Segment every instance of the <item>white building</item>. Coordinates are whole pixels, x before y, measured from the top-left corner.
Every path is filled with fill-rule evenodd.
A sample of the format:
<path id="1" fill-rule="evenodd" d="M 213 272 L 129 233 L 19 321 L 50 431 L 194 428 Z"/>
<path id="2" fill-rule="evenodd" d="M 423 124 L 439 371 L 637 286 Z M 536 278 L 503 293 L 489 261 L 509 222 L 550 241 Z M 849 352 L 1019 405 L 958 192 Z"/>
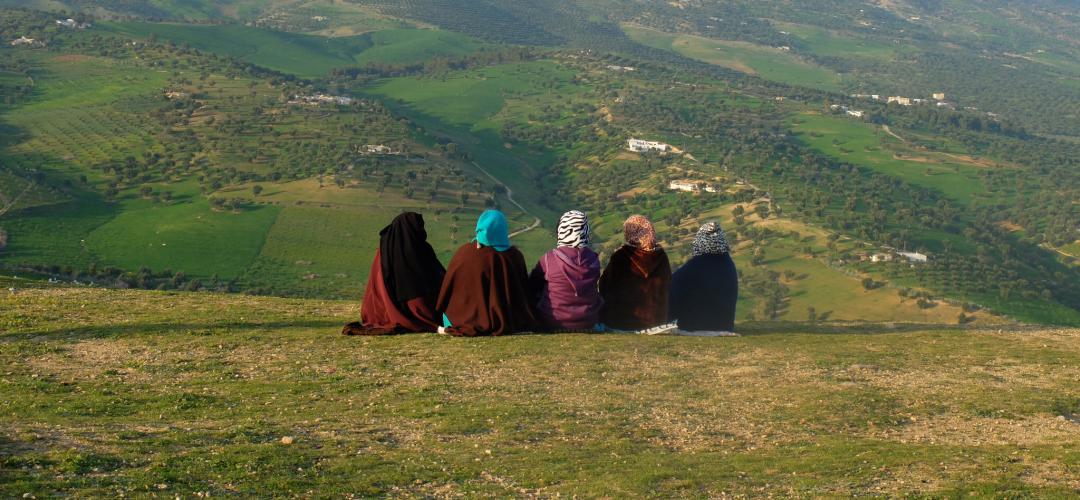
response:
<path id="1" fill-rule="evenodd" d="M 932 98 L 936 100 L 941 101 L 945 100 L 945 94 L 943 93 L 932 93 Z"/>
<path id="2" fill-rule="evenodd" d="M 25 45 L 36 46 L 41 43 L 32 38 L 29 38 L 25 36 L 21 36 L 21 37 L 10 42 L 10 46 L 18 46 Z"/>
<path id="3" fill-rule="evenodd" d="M 688 180 L 672 180 L 669 184 L 668 188 L 673 191 L 696 192 L 699 190 L 698 184 L 692 181 Z"/>
<path id="4" fill-rule="evenodd" d="M 635 71 L 637 68 L 627 66 L 609 65 L 608 64 L 607 69 L 614 71 L 628 72 Z"/>
<path id="5" fill-rule="evenodd" d="M 67 19 L 58 19 L 54 22 L 58 25 L 65 28 L 78 29 L 86 29 L 92 26 L 90 23 L 80 23 L 73 19 L 69 18 Z"/>
<path id="6" fill-rule="evenodd" d="M 846 114 L 854 117 L 859 118 L 863 117 L 864 113 L 863 111 L 857 110 L 852 110 L 848 109 L 850 110 L 846 110 Z"/>
<path id="7" fill-rule="evenodd" d="M 361 151 L 368 154 L 397 154 L 388 146 L 380 144 L 376 145 L 372 144 L 367 144 L 362 147 Z"/>
<path id="8" fill-rule="evenodd" d="M 671 150 L 671 146 L 664 143 L 653 141 L 648 141 L 632 138 L 628 140 L 628 150 L 635 152 L 646 152 L 650 151 L 663 152 L 667 152 Z"/>
<path id="9" fill-rule="evenodd" d="M 343 96 L 336 96 L 321 94 L 317 94 L 313 96 L 294 96 L 289 102 L 289 104 L 305 104 L 309 105 L 330 104 L 347 105 L 351 104 L 353 100 L 351 97 Z"/>
<path id="10" fill-rule="evenodd" d="M 871 262 L 889 262 L 893 260 L 892 254 L 886 253 L 875 253 L 870 256 Z"/>
<path id="11" fill-rule="evenodd" d="M 887 103 L 896 103 L 900 105 L 907 106 L 911 106 L 913 101 L 909 98 L 901 96 L 889 96 L 887 99 Z"/>
<path id="12" fill-rule="evenodd" d="M 924 254 L 916 252 L 896 252 L 901 256 L 905 258 L 910 262 L 917 263 L 923 263 L 928 262 L 928 256 Z"/>

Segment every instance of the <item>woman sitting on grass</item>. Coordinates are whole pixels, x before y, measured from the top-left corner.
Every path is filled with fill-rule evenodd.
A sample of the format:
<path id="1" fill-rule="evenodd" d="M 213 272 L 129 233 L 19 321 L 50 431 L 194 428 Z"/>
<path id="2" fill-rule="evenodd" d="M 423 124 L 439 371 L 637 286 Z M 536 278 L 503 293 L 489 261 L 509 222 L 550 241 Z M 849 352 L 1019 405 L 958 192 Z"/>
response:
<path id="1" fill-rule="evenodd" d="M 599 290 L 604 302 L 600 315 L 605 326 L 622 330 L 644 330 L 663 325 L 667 319 L 668 291 L 671 275 L 669 260 L 664 250 L 659 246 L 652 223 L 642 215 L 633 215 L 624 222 L 625 244 L 614 252 L 599 282 Z"/>
<path id="2" fill-rule="evenodd" d="M 436 312 L 435 303 L 445 272 L 427 238 L 423 216 L 417 213 L 406 212 L 395 217 L 391 223 L 380 231 L 380 243 L 372 265 L 362 303 L 361 322 L 347 324 L 343 332 L 347 335 L 373 335 L 413 332 L 434 331 L 441 322 L 440 315 Z"/>
<path id="3" fill-rule="evenodd" d="M 575 210 L 564 213 L 559 222 L 557 247 L 542 256 L 530 275 L 529 280 L 538 316 L 544 328 L 557 331 L 577 330 L 592 331 L 598 322 L 600 308 L 603 303 L 597 289 L 597 283 L 600 273 L 600 264 L 598 255 L 588 247 L 589 243 L 590 228 L 586 214 Z"/>
<path id="4" fill-rule="evenodd" d="M 530 330 L 535 322 L 528 286 L 528 277 L 524 257 L 518 249 L 509 244 L 508 223 L 504 215 L 496 210 L 486 210 L 477 221 L 475 242 L 469 242 L 459 248 L 450 262 L 436 305 L 437 310 L 443 312 L 443 326 L 439 332 L 457 336 L 494 336 Z"/>
<path id="5" fill-rule="evenodd" d="M 730 253 L 725 234 L 718 224 L 710 221 L 700 227 L 692 246 L 692 258 L 676 271 L 672 277 L 669 307 L 670 320 L 677 320 L 679 329 L 690 331 L 712 331 L 733 332 L 738 293 L 738 274 Z"/>

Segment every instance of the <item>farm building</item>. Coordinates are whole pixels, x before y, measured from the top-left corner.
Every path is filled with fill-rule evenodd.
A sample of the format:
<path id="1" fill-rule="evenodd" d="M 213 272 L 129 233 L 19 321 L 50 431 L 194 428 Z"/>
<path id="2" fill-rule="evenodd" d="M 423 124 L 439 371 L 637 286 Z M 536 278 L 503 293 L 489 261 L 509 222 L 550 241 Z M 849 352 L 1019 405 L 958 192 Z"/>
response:
<path id="1" fill-rule="evenodd" d="M 635 67 L 624 66 L 612 65 L 607 65 L 607 69 L 614 71 L 627 72 L 636 71 Z"/>
<path id="2" fill-rule="evenodd" d="M 699 186 L 695 182 L 688 180 L 671 180 L 668 186 L 669 189 L 674 191 L 695 192 L 699 190 Z"/>
<path id="3" fill-rule="evenodd" d="M 854 117 L 859 118 L 863 117 L 864 113 L 863 111 L 857 110 L 852 110 L 848 109 L 850 110 L 846 110 L 846 114 Z"/>
<path id="4" fill-rule="evenodd" d="M 636 152 L 646 152 L 650 151 L 663 152 L 670 152 L 671 146 L 665 143 L 636 139 L 632 138 L 628 140 L 628 150 Z"/>
<path id="5" fill-rule="evenodd" d="M 928 262 L 928 256 L 924 254 L 917 252 L 896 252 L 901 256 L 905 258 L 910 262 L 917 263 L 923 263 Z"/>
<path id="6" fill-rule="evenodd" d="M 57 25 L 64 28 L 79 29 L 86 29 L 92 26 L 90 23 L 81 23 L 73 19 L 69 18 L 67 19 L 58 19 L 55 21 Z"/>
<path id="7" fill-rule="evenodd" d="M 353 100 L 351 97 L 343 96 L 335 96 L 323 94 L 318 94 L 311 96 L 295 96 L 287 102 L 290 104 L 302 104 L 311 105 L 330 104 L 347 105 L 351 104 Z"/>
<path id="8" fill-rule="evenodd" d="M 893 260 L 893 255 L 888 253 L 876 253 L 869 256 L 869 260 L 872 262 L 889 262 Z"/>
<path id="9" fill-rule="evenodd" d="M 696 193 L 703 191 L 709 193 L 716 193 L 720 191 L 716 186 L 699 181 L 684 179 L 682 180 L 673 180 L 669 182 L 668 188 L 673 191 L 679 191 Z"/>
<path id="10" fill-rule="evenodd" d="M 10 46 L 23 46 L 40 47 L 45 45 L 44 42 L 23 36 L 10 42 Z"/>
<path id="11" fill-rule="evenodd" d="M 380 144 L 366 144 L 361 148 L 361 152 L 369 154 L 398 154 L 388 146 Z"/>
<path id="12" fill-rule="evenodd" d="M 945 98 L 945 94 L 943 93 L 932 93 L 932 98 L 939 101 L 943 101 Z"/>
<path id="13" fill-rule="evenodd" d="M 887 99 L 887 103 L 896 103 L 900 105 L 907 106 L 913 105 L 911 98 L 900 96 L 889 96 Z"/>

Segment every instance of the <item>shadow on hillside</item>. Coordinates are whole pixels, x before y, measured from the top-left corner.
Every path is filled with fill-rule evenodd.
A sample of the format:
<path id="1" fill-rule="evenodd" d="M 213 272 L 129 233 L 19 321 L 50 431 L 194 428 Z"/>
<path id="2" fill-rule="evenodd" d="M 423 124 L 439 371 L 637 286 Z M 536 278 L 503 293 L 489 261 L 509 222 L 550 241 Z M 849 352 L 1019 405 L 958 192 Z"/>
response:
<path id="1" fill-rule="evenodd" d="M 321 320 L 245 322 L 195 323 L 142 323 L 118 325 L 108 325 L 36 330 L 0 335 L 0 344 L 28 341 L 44 342 L 49 341 L 78 341 L 99 338 L 124 337 L 139 337 L 153 335 L 187 335 L 193 337 L 213 337 L 285 329 L 325 329 L 327 335 L 338 335 L 344 322 L 338 318 L 334 320 Z"/>

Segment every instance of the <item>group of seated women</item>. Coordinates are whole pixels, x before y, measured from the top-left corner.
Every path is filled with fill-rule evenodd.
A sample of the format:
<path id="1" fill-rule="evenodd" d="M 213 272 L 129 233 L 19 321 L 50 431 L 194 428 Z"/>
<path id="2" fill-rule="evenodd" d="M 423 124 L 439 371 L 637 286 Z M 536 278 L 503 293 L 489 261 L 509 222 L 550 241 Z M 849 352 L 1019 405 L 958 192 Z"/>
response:
<path id="1" fill-rule="evenodd" d="M 652 223 L 642 215 L 633 215 L 624 222 L 625 244 L 613 253 L 602 273 L 599 255 L 590 248 L 590 228 L 587 215 L 577 210 L 564 213 L 559 222 L 557 247 L 543 255 L 530 273 L 522 253 L 510 243 L 507 218 L 498 210 L 486 210 L 477 221 L 475 239 L 461 246 L 444 269 L 428 241 L 422 215 L 411 212 L 401 213 L 382 232 L 363 299 L 360 322 L 347 324 L 343 332 L 351 336 L 434 331 L 455 336 L 501 335 L 529 331 L 637 331 L 653 333 L 669 329 L 696 331 L 733 331 L 738 288 L 737 275 L 723 231 L 712 221 L 701 226 L 693 243 L 691 258 L 673 274 L 667 255 L 658 242 Z"/>

